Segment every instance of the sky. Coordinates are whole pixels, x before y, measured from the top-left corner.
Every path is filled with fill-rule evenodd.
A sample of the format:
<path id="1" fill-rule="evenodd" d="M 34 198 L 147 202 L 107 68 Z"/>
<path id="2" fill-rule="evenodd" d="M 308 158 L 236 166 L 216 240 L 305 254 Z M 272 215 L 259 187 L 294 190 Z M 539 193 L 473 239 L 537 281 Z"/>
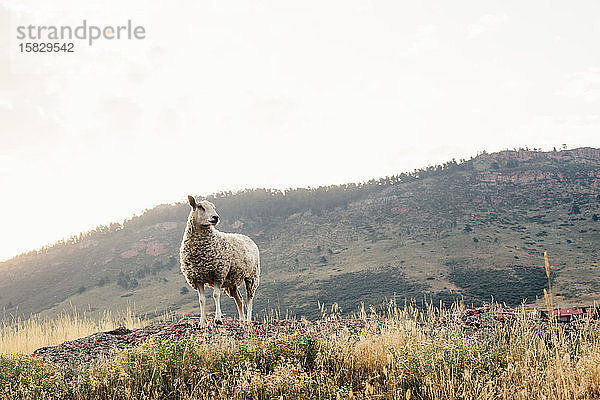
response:
<path id="1" fill-rule="evenodd" d="M 483 1 L 292 0 L 238 1 L 175 0 L 167 2 L 130 1 L 0 0 L 0 108 L 1 260 L 112 221 L 120 221 L 155 205 L 184 201 L 187 194 L 206 195 L 217 191 L 259 187 L 288 188 L 362 181 L 505 148 L 600 147 L 600 1 Z M 22 53 L 19 45 L 37 40 L 18 38 L 18 26 L 80 26 L 83 22 L 101 27 L 131 24 L 144 27 L 144 39 L 97 40 L 90 46 L 86 40 L 61 40 L 57 43 L 74 43 L 75 53 Z"/>

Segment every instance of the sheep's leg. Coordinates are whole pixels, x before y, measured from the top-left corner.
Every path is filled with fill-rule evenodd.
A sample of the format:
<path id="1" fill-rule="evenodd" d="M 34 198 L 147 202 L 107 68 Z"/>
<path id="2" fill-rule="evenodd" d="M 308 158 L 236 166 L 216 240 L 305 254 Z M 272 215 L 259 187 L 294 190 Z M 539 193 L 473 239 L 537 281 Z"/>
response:
<path id="1" fill-rule="evenodd" d="M 253 298 L 250 296 L 248 296 L 247 303 L 247 321 L 250 322 L 252 321 L 252 314 Z"/>
<path id="2" fill-rule="evenodd" d="M 216 284 L 215 283 L 213 293 L 213 297 L 215 301 L 215 323 L 218 324 L 222 324 L 222 315 L 220 303 L 221 289 L 220 285 Z"/>
<path id="3" fill-rule="evenodd" d="M 195 288 L 198 292 L 199 297 L 200 313 L 200 325 L 203 326 L 206 324 L 206 302 L 205 289 L 204 284 L 200 284 Z"/>
<path id="4" fill-rule="evenodd" d="M 242 299 L 238 288 L 236 288 L 230 291 L 230 292 L 236 303 L 239 315 L 239 317 L 240 321 L 244 321 L 245 317 L 243 309 L 243 301 Z"/>
<path id="5" fill-rule="evenodd" d="M 246 307 L 247 311 L 247 321 L 250 322 L 252 321 L 252 306 L 254 294 L 259 282 L 258 279 L 259 278 L 251 279 L 246 278 L 245 280 L 247 299 L 247 303 Z"/>

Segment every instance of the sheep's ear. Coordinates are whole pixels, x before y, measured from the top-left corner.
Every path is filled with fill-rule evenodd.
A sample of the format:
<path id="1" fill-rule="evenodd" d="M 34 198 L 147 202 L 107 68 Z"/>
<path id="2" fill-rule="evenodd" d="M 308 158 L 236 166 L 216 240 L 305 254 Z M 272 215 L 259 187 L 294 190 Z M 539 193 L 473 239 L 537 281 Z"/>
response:
<path id="1" fill-rule="evenodd" d="M 196 204 L 195 199 L 193 196 L 189 195 L 188 194 L 188 199 L 190 206 L 194 209 L 196 208 Z"/>

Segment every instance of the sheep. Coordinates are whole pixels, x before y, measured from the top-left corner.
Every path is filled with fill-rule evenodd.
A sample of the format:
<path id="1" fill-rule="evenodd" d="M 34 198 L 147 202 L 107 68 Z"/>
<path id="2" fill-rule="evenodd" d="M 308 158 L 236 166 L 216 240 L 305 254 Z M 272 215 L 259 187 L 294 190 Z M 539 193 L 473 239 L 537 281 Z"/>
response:
<path id="1" fill-rule="evenodd" d="M 191 208 L 180 251 L 181 270 L 189 285 L 198 292 L 201 315 L 200 320 L 200 326 L 206 326 L 206 308 L 205 285 L 213 287 L 213 297 L 215 301 L 215 324 L 222 324 L 222 314 L 220 304 L 220 295 L 223 290 L 235 300 L 240 320 L 252 321 L 252 309 L 253 299 L 260 280 L 260 268 L 259 249 L 253 240 L 243 234 L 225 233 L 218 231 L 215 227 L 220 220 L 213 204 L 206 200 L 197 202 L 193 196 L 187 196 Z M 243 282 L 246 286 L 246 318 L 244 318 L 243 302 L 238 288 Z"/>

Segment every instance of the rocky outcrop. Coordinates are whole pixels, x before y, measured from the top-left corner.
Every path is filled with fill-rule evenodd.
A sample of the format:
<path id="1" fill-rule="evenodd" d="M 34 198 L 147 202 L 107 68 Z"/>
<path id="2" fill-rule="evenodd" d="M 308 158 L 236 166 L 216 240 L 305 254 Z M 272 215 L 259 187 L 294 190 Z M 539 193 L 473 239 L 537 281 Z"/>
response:
<path id="1" fill-rule="evenodd" d="M 87 337 L 65 342 L 57 346 L 44 347 L 34 351 L 33 355 L 63 367 L 75 367 L 82 364 L 89 364 L 98 360 L 109 359 L 125 349 L 136 346 L 147 340 L 154 339 L 182 339 L 193 336 L 195 339 L 209 342 L 221 338 L 230 338 L 236 340 L 263 340 L 277 335 L 312 332 L 321 332 L 327 334 L 334 334 L 338 332 L 347 331 L 356 333 L 368 327 L 375 327 L 380 326 L 383 320 L 363 319 L 349 319 L 336 321 L 280 320 L 275 320 L 267 322 L 253 322 L 251 326 L 231 318 L 224 318 L 222 325 L 216 325 L 210 321 L 207 327 L 199 327 L 197 318 L 185 318 L 179 321 L 165 321 L 149 325 L 142 328 L 131 330 L 121 327 L 111 331 L 99 332 Z"/>
<path id="2" fill-rule="evenodd" d="M 600 149 L 587 147 L 577 148 L 578 149 L 545 152 L 520 149 L 521 150 L 506 150 L 495 153 L 486 153 L 479 155 L 474 159 L 477 161 L 484 161 L 488 160 L 507 161 L 513 160 L 525 162 L 523 161 L 541 160 L 545 159 L 549 160 L 564 161 L 572 160 L 578 158 L 586 158 L 596 160 L 600 160 Z"/>

